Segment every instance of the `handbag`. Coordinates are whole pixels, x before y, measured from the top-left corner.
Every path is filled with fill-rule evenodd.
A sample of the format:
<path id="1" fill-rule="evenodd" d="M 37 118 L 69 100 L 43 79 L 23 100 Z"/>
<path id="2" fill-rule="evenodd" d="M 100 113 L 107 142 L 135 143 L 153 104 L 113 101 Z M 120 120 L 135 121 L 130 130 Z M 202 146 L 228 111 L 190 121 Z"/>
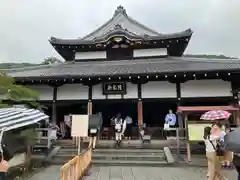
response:
<path id="1" fill-rule="evenodd" d="M 164 130 L 169 130 L 170 126 L 169 128 L 169 124 L 165 123 L 164 126 Z"/>
<path id="2" fill-rule="evenodd" d="M 97 133 L 97 129 L 90 129 L 90 133 L 93 134 Z"/>
<path id="3" fill-rule="evenodd" d="M 221 147 L 221 144 L 217 142 L 217 144 L 215 147 L 212 141 L 210 140 L 209 140 L 213 147 L 216 152 L 216 155 L 219 156 L 224 156 L 224 150 L 222 145 Z"/>

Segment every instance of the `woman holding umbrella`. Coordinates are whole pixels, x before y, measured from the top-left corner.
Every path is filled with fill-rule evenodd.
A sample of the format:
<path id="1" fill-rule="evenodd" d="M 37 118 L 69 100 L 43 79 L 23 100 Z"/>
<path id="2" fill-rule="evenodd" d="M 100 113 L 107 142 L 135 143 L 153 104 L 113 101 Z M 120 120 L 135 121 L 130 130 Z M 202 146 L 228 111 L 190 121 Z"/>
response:
<path id="1" fill-rule="evenodd" d="M 209 111 L 202 115 L 200 119 L 214 121 L 214 122 L 211 129 L 211 133 L 210 138 L 211 136 L 210 142 L 212 146 L 215 151 L 215 153 L 211 153 L 211 157 L 208 157 L 208 163 L 210 159 L 212 163 L 211 170 L 209 167 L 209 173 L 208 171 L 209 179 L 209 180 L 213 180 L 214 178 L 225 179 L 226 179 L 222 174 L 221 170 L 220 157 L 225 155 L 222 147 L 224 140 L 224 136 L 226 135 L 225 131 L 222 130 L 222 126 L 221 124 L 229 118 L 231 114 L 229 112 L 225 111 L 219 111 L 221 110 L 215 111 L 216 110 L 213 111 Z"/>

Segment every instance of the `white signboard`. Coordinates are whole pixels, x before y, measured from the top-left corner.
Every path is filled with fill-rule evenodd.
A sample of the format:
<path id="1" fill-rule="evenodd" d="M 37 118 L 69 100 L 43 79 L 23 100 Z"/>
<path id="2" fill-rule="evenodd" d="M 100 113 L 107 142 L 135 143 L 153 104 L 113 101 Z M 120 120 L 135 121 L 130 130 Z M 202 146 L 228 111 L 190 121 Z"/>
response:
<path id="1" fill-rule="evenodd" d="M 74 137 L 87 137 L 88 135 L 89 118 L 89 116 L 87 115 L 72 115 L 72 121 L 71 136 Z"/>

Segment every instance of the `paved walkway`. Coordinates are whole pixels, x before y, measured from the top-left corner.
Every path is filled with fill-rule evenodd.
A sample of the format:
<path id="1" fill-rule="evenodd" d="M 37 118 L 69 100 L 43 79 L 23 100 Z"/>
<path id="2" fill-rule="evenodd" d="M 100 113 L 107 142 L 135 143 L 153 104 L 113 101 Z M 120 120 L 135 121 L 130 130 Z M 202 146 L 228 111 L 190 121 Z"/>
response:
<path id="1" fill-rule="evenodd" d="M 61 166 L 56 165 L 52 165 L 37 173 L 27 180 L 59 180 L 60 174 L 60 168 Z"/>
<path id="2" fill-rule="evenodd" d="M 206 168 L 192 167 L 186 167 L 182 168 L 176 167 L 131 167 L 113 166 L 109 167 L 105 166 L 103 167 L 93 166 L 90 172 L 90 176 L 86 176 L 83 180 L 194 180 L 206 180 L 206 174 L 207 170 Z M 60 166 L 54 165 L 47 168 L 36 174 L 27 180 L 59 180 L 60 172 Z M 225 176 L 230 180 L 234 180 L 238 178 L 234 170 L 224 171 Z"/>
<path id="3" fill-rule="evenodd" d="M 84 180 L 205 180 L 207 179 L 206 174 L 207 169 L 205 168 L 194 168 L 188 167 L 190 168 L 162 167 L 120 167 L 117 166 L 113 167 L 93 167 L 92 166 L 91 175 L 84 178 Z M 236 174 L 234 170 L 229 170 L 231 171 L 225 171 L 224 173 L 226 177 L 230 180 L 234 180 L 237 179 Z"/>

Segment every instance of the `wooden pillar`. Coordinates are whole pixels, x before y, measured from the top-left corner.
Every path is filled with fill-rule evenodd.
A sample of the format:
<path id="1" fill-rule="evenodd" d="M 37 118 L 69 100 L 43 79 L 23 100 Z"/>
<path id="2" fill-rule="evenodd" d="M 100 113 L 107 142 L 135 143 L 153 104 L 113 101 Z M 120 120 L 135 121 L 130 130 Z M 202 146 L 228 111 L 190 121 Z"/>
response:
<path id="1" fill-rule="evenodd" d="M 57 111 L 56 107 L 57 93 L 57 86 L 54 86 L 53 89 L 53 94 L 52 109 L 52 120 L 51 118 L 52 122 L 53 123 L 57 123 Z"/>
<path id="2" fill-rule="evenodd" d="M 92 101 L 88 101 L 88 106 L 87 104 L 88 108 L 87 107 L 88 113 L 87 111 L 88 115 L 91 115 L 92 113 Z"/>
<path id="3" fill-rule="evenodd" d="M 238 108 L 238 110 L 234 112 L 233 111 L 233 116 L 234 124 L 237 125 L 238 128 L 240 125 L 240 109 L 238 101 L 240 100 L 237 99 L 233 105 L 234 107 Z"/>
<path id="4" fill-rule="evenodd" d="M 231 85 L 233 97 L 233 101 L 232 105 L 237 108 L 239 109 L 233 113 L 234 120 L 234 124 L 237 124 L 235 125 L 240 126 L 240 107 L 239 103 L 240 99 L 240 95 L 239 90 L 240 90 L 239 79 L 238 81 L 239 77 L 235 78 L 237 79 L 231 79 Z"/>
<path id="5" fill-rule="evenodd" d="M 188 114 L 185 114 L 184 117 L 185 124 L 186 134 L 186 138 L 187 142 L 186 146 L 187 150 L 187 158 L 188 162 L 191 162 L 191 145 L 189 140 L 188 131 Z"/>
<path id="6" fill-rule="evenodd" d="M 143 124 L 143 111 L 142 96 L 142 86 L 141 84 L 137 84 L 138 96 L 138 102 L 137 106 L 138 116 L 138 125 L 139 129 L 141 129 Z"/>
<path id="7" fill-rule="evenodd" d="M 88 115 L 91 115 L 92 113 L 92 85 L 89 85 L 88 94 L 88 100 L 87 111 Z"/>
<path id="8" fill-rule="evenodd" d="M 137 108 L 138 112 L 138 127 L 141 128 L 143 124 L 143 105 L 141 100 L 138 100 L 138 106 L 137 104 L 138 110 Z"/>
<path id="9" fill-rule="evenodd" d="M 176 88 L 177 100 L 180 101 L 181 99 L 181 86 L 180 82 L 177 82 L 176 84 Z"/>
<path id="10" fill-rule="evenodd" d="M 237 110 L 236 113 L 236 121 L 235 119 L 237 127 L 239 127 L 240 125 L 240 110 Z"/>

